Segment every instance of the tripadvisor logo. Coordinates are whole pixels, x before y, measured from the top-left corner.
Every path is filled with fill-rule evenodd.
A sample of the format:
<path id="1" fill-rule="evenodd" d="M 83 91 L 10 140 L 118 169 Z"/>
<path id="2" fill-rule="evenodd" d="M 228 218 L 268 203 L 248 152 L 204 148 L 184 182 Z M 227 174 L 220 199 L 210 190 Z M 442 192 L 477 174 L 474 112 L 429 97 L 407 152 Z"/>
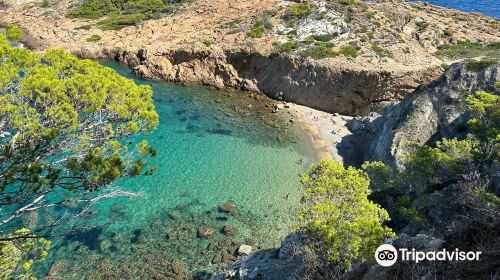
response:
<path id="1" fill-rule="evenodd" d="M 391 266 L 396 262 L 398 258 L 398 254 L 396 248 L 393 246 L 389 244 L 384 244 L 380 246 L 376 250 L 375 254 L 375 258 L 378 264 L 382 266 L 387 267 Z"/>
<path id="2" fill-rule="evenodd" d="M 399 257 L 401 261 L 411 261 L 417 263 L 425 260 L 430 261 L 478 261 L 480 257 L 481 252 L 479 251 L 474 252 L 472 251 L 467 252 L 457 249 L 450 251 L 443 249 L 439 251 L 431 251 L 427 252 L 421 251 L 416 251 L 414 248 L 410 250 L 406 248 L 399 248 L 399 252 L 395 247 L 389 244 L 383 244 L 376 249 L 375 258 L 378 264 L 385 267 L 391 266 L 395 264 Z"/>

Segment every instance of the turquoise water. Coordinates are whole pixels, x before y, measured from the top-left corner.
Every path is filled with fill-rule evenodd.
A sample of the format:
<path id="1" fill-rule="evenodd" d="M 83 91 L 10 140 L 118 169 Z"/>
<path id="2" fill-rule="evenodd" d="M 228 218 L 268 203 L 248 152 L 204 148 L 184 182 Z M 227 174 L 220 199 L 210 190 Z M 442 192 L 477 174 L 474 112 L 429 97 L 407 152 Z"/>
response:
<path id="1" fill-rule="evenodd" d="M 158 168 L 158 172 L 152 176 L 121 180 L 115 185 L 123 189 L 143 193 L 139 199 L 113 198 L 98 204 L 92 214 L 84 218 L 89 228 L 68 236 L 53 239 L 54 245 L 46 261 L 37 267 L 39 275 L 59 276 L 71 279 L 107 279 L 148 278 L 169 279 L 173 264 L 182 263 L 186 270 L 203 278 L 223 269 L 236 257 L 231 253 L 238 244 L 249 244 L 256 248 L 276 246 L 289 231 L 299 204 L 301 191 L 298 177 L 315 159 L 308 137 L 301 129 L 290 122 L 286 113 L 272 114 L 269 101 L 265 98 L 242 93 L 217 91 L 199 87 L 184 87 L 167 83 L 141 80 L 131 74 L 129 69 L 113 62 L 105 62 L 123 75 L 135 79 L 138 83 L 151 85 L 154 90 L 154 98 L 160 118 L 160 125 L 153 133 L 145 137 L 158 152 L 158 157 L 151 163 Z M 230 200 L 238 208 L 234 214 L 220 213 L 218 206 Z M 216 232 L 208 238 L 199 238 L 196 233 L 201 226 L 211 226 Z M 222 229 L 226 225 L 238 229 L 235 235 L 224 234 Z M 223 261 L 218 260 L 217 255 L 223 255 Z"/>
<path id="2" fill-rule="evenodd" d="M 423 2 L 427 2 L 432 4 L 450 8 L 452 8 L 469 12 L 480 12 L 486 15 L 491 16 L 496 18 L 500 18 L 500 0 L 477 0 L 473 1 L 469 0 L 428 0 Z M 417 0 L 410 0 L 414 2 Z"/>

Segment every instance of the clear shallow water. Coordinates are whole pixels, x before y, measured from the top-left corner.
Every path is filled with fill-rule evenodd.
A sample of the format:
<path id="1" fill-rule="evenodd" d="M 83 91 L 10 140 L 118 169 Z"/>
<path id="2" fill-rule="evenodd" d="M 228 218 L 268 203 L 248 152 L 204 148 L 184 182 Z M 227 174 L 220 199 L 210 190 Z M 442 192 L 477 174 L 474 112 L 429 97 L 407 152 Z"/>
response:
<path id="1" fill-rule="evenodd" d="M 298 174 L 303 173 L 315 159 L 308 138 L 301 130 L 290 123 L 286 117 L 271 114 L 268 101 L 241 93 L 216 91 L 198 87 L 184 87 L 162 82 L 145 81 L 133 76 L 128 68 L 112 62 L 104 63 L 141 84 L 149 84 L 154 88 L 156 108 L 160 116 L 160 125 L 153 133 L 145 137 L 158 152 L 158 157 L 151 163 L 159 169 L 153 176 L 122 180 L 115 184 L 123 189 L 143 192 L 143 197 L 136 200 L 120 198 L 110 199 L 98 204 L 92 214 L 85 218 L 88 224 L 96 226 L 63 238 L 54 238 L 53 246 L 46 261 L 37 267 L 39 276 L 60 276 L 72 279 L 94 278 L 168 278 L 175 263 L 200 276 L 205 276 L 222 269 L 233 259 L 231 252 L 237 244 L 246 243 L 258 248 L 278 245 L 281 239 L 288 233 L 298 206 L 301 193 Z M 217 207 L 227 201 L 233 201 L 237 209 L 235 214 L 220 213 Z M 197 238 L 197 232 L 200 226 L 210 226 L 216 231 L 210 238 Z M 225 225 L 236 227 L 237 233 L 233 236 L 225 235 L 221 230 Z M 216 256 L 221 254 L 223 261 Z"/>
<path id="2" fill-rule="evenodd" d="M 432 4 L 441 6 L 460 10 L 470 12 L 480 12 L 486 15 L 491 16 L 496 18 L 500 18 L 500 0 L 426 0 L 420 2 L 427 2 Z M 415 2 L 417 0 L 409 0 Z"/>

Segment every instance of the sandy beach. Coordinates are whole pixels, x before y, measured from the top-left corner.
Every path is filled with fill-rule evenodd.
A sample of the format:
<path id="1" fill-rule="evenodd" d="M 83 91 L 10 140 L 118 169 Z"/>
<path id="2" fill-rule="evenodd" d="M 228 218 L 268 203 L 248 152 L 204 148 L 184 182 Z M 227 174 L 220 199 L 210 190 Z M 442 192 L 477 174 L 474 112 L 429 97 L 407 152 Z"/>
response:
<path id="1" fill-rule="evenodd" d="M 339 161 L 343 161 L 343 157 L 340 155 L 337 144 L 341 142 L 342 138 L 352 134 L 345 125 L 352 117 L 329 113 L 317 110 L 304 106 L 291 103 L 286 103 L 287 106 L 284 108 L 298 124 L 302 126 L 305 132 L 310 135 L 313 148 L 318 159 L 333 159 Z"/>

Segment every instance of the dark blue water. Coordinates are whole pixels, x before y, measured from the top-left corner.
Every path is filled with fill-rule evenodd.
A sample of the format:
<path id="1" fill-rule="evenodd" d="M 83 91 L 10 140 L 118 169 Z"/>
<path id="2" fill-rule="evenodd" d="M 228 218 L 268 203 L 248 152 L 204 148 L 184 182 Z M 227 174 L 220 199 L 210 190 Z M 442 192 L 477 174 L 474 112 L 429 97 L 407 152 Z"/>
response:
<path id="1" fill-rule="evenodd" d="M 500 0 L 427 0 L 421 2 L 427 2 L 432 4 L 441 6 L 460 10 L 470 12 L 480 12 L 486 15 L 491 16 L 496 18 L 500 18 Z M 415 0 L 411 0 L 409 1 L 416 2 Z"/>

